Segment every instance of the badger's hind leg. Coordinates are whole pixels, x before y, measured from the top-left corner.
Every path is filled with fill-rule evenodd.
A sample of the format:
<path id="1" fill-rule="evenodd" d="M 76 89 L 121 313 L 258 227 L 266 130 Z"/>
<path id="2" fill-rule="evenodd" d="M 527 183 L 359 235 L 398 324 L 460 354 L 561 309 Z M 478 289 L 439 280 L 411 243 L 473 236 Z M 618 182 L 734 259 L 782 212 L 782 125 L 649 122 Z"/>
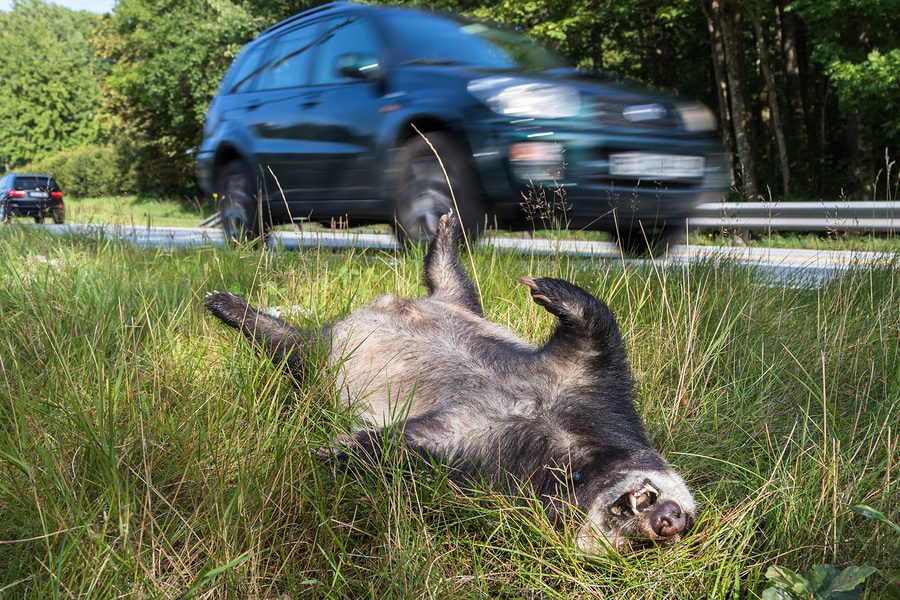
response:
<path id="1" fill-rule="evenodd" d="M 484 315 L 478 292 L 460 263 L 458 247 L 461 234 L 461 228 L 457 217 L 452 212 L 441 216 L 437 230 L 429 247 L 425 260 L 425 283 L 431 298 L 467 309 L 480 316 Z"/>
<path id="2" fill-rule="evenodd" d="M 241 331 L 249 341 L 259 343 L 264 353 L 277 364 L 285 360 L 288 371 L 298 383 L 302 381 L 305 373 L 305 354 L 312 350 L 312 346 L 315 342 L 314 336 L 288 325 L 276 317 L 261 312 L 247 303 L 243 298 L 227 292 L 216 291 L 207 293 L 204 302 L 205 306 L 213 315 L 226 324 Z"/>

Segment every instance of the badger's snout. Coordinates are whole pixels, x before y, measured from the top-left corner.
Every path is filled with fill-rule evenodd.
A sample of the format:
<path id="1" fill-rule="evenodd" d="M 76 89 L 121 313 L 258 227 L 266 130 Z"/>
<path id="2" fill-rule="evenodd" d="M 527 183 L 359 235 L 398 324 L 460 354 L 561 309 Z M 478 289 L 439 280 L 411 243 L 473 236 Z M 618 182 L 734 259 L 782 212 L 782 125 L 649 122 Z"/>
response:
<path id="1" fill-rule="evenodd" d="M 670 538 L 679 535 L 685 530 L 686 520 L 686 516 L 684 512 L 677 502 L 670 500 L 665 500 L 655 505 L 652 509 L 650 516 L 650 524 L 655 534 L 664 538 Z"/>

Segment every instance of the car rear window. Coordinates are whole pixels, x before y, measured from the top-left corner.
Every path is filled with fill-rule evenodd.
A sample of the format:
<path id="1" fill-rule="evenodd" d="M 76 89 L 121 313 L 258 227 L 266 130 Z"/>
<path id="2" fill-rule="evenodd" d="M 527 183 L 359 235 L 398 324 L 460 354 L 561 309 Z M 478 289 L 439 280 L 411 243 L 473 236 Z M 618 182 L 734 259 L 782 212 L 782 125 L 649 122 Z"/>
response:
<path id="1" fill-rule="evenodd" d="M 14 188 L 18 190 L 24 190 L 43 189 L 48 188 L 52 190 L 58 190 L 57 182 L 51 177 L 15 177 Z"/>
<path id="2" fill-rule="evenodd" d="M 458 17 L 401 10 L 387 12 L 383 18 L 396 54 L 397 62 L 411 64 L 456 64 L 501 70 L 516 70 L 539 71 L 568 67 L 564 59 L 543 46 L 518 33 Z"/>

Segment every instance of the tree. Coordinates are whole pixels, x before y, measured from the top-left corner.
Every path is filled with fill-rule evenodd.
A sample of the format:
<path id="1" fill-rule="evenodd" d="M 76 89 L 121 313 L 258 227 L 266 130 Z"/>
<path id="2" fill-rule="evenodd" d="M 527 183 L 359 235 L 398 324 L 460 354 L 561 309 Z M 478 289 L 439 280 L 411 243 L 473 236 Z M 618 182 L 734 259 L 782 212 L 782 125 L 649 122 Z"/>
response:
<path id="1" fill-rule="evenodd" d="M 99 54 L 112 65 L 104 80 L 106 95 L 103 112 L 111 134 L 117 139 L 128 139 L 135 147 L 136 159 L 140 162 L 139 185 L 147 191 L 189 192 L 194 171 L 186 153 L 201 142 L 206 109 L 225 71 L 242 47 L 271 21 L 243 3 L 226 0 L 200 0 L 188 2 L 173 0 L 120 0 L 113 15 L 106 16 L 95 43 Z"/>
<path id="2" fill-rule="evenodd" d="M 747 13 L 753 27 L 759 59 L 760 66 L 764 79 L 767 101 L 769 108 L 771 126 L 775 136 L 779 158 L 782 181 L 782 190 L 785 196 L 790 193 L 790 169 L 780 107 L 778 101 L 777 87 L 771 66 L 767 40 L 768 32 L 759 16 L 755 7 L 747 6 Z"/>
<path id="3" fill-rule="evenodd" d="M 715 25 L 720 29 L 724 48 L 724 59 L 729 90 L 731 117 L 740 165 L 745 199 L 755 200 L 758 194 L 755 171 L 755 162 L 750 140 L 750 114 L 746 107 L 746 84 L 744 75 L 741 10 L 735 0 L 711 0 L 711 11 Z"/>
<path id="4" fill-rule="evenodd" d="M 844 119 L 835 158 L 849 163 L 861 189 L 870 187 L 875 177 L 874 170 L 886 147 L 896 157 L 900 147 L 900 30 L 900 12 L 896 3 L 879 0 L 795 0 L 786 6 L 787 12 L 799 18 L 806 26 L 809 43 L 809 59 L 820 68 L 827 81 L 827 88 L 835 91 L 840 112 Z M 820 127 L 824 130 L 825 108 L 821 107 Z"/>
<path id="5" fill-rule="evenodd" d="M 100 94 L 96 75 L 98 67 L 89 43 L 98 18 L 92 14 L 76 12 L 37 0 L 15 0 L 10 12 L 0 12 L 0 46 L 3 50 L 3 58 L 0 62 L 0 79 L 4 86 L 3 100 L 0 104 L 0 165 L 15 167 L 58 151 L 94 141 L 98 137 L 95 121 Z"/>

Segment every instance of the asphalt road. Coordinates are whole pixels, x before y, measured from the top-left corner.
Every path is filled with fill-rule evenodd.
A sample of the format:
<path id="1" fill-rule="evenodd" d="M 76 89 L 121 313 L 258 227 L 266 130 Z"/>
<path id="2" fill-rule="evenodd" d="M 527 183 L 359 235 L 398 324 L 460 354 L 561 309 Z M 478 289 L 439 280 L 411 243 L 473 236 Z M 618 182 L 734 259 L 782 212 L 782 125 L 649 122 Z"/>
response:
<path id="1" fill-rule="evenodd" d="M 688 265 L 696 262 L 727 260 L 759 271 L 774 283 L 796 286 L 814 287 L 855 266 L 888 264 L 899 261 L 897 256 L 868 252 L 700 246 L 676 246 L 665 258 L 657 259 L 654 264 L 668 266 Z M 222 230 L 210 228 L 154 227 L 138 226 L 65 224 L 40 226 L 58 235 L 70 234 L 93 235 L 124 240 L 140 246 L 172 249 L 214 245 L 223 246 L 225 242 Z M 638 264 L 652 262 L 648 260 L 624 259 L 616 246 L 609 242 L 508 238 L 492 238 L 480 242 L 513 252 L 543 254 L 564 254 L 586 257 L 596 257 Z M 398 247 L 395 238 L 385 234 L 288 232 L 273 232 L 267 245 L 287 249 L 296 249 L 301 247 L 391 249 Z"/>

